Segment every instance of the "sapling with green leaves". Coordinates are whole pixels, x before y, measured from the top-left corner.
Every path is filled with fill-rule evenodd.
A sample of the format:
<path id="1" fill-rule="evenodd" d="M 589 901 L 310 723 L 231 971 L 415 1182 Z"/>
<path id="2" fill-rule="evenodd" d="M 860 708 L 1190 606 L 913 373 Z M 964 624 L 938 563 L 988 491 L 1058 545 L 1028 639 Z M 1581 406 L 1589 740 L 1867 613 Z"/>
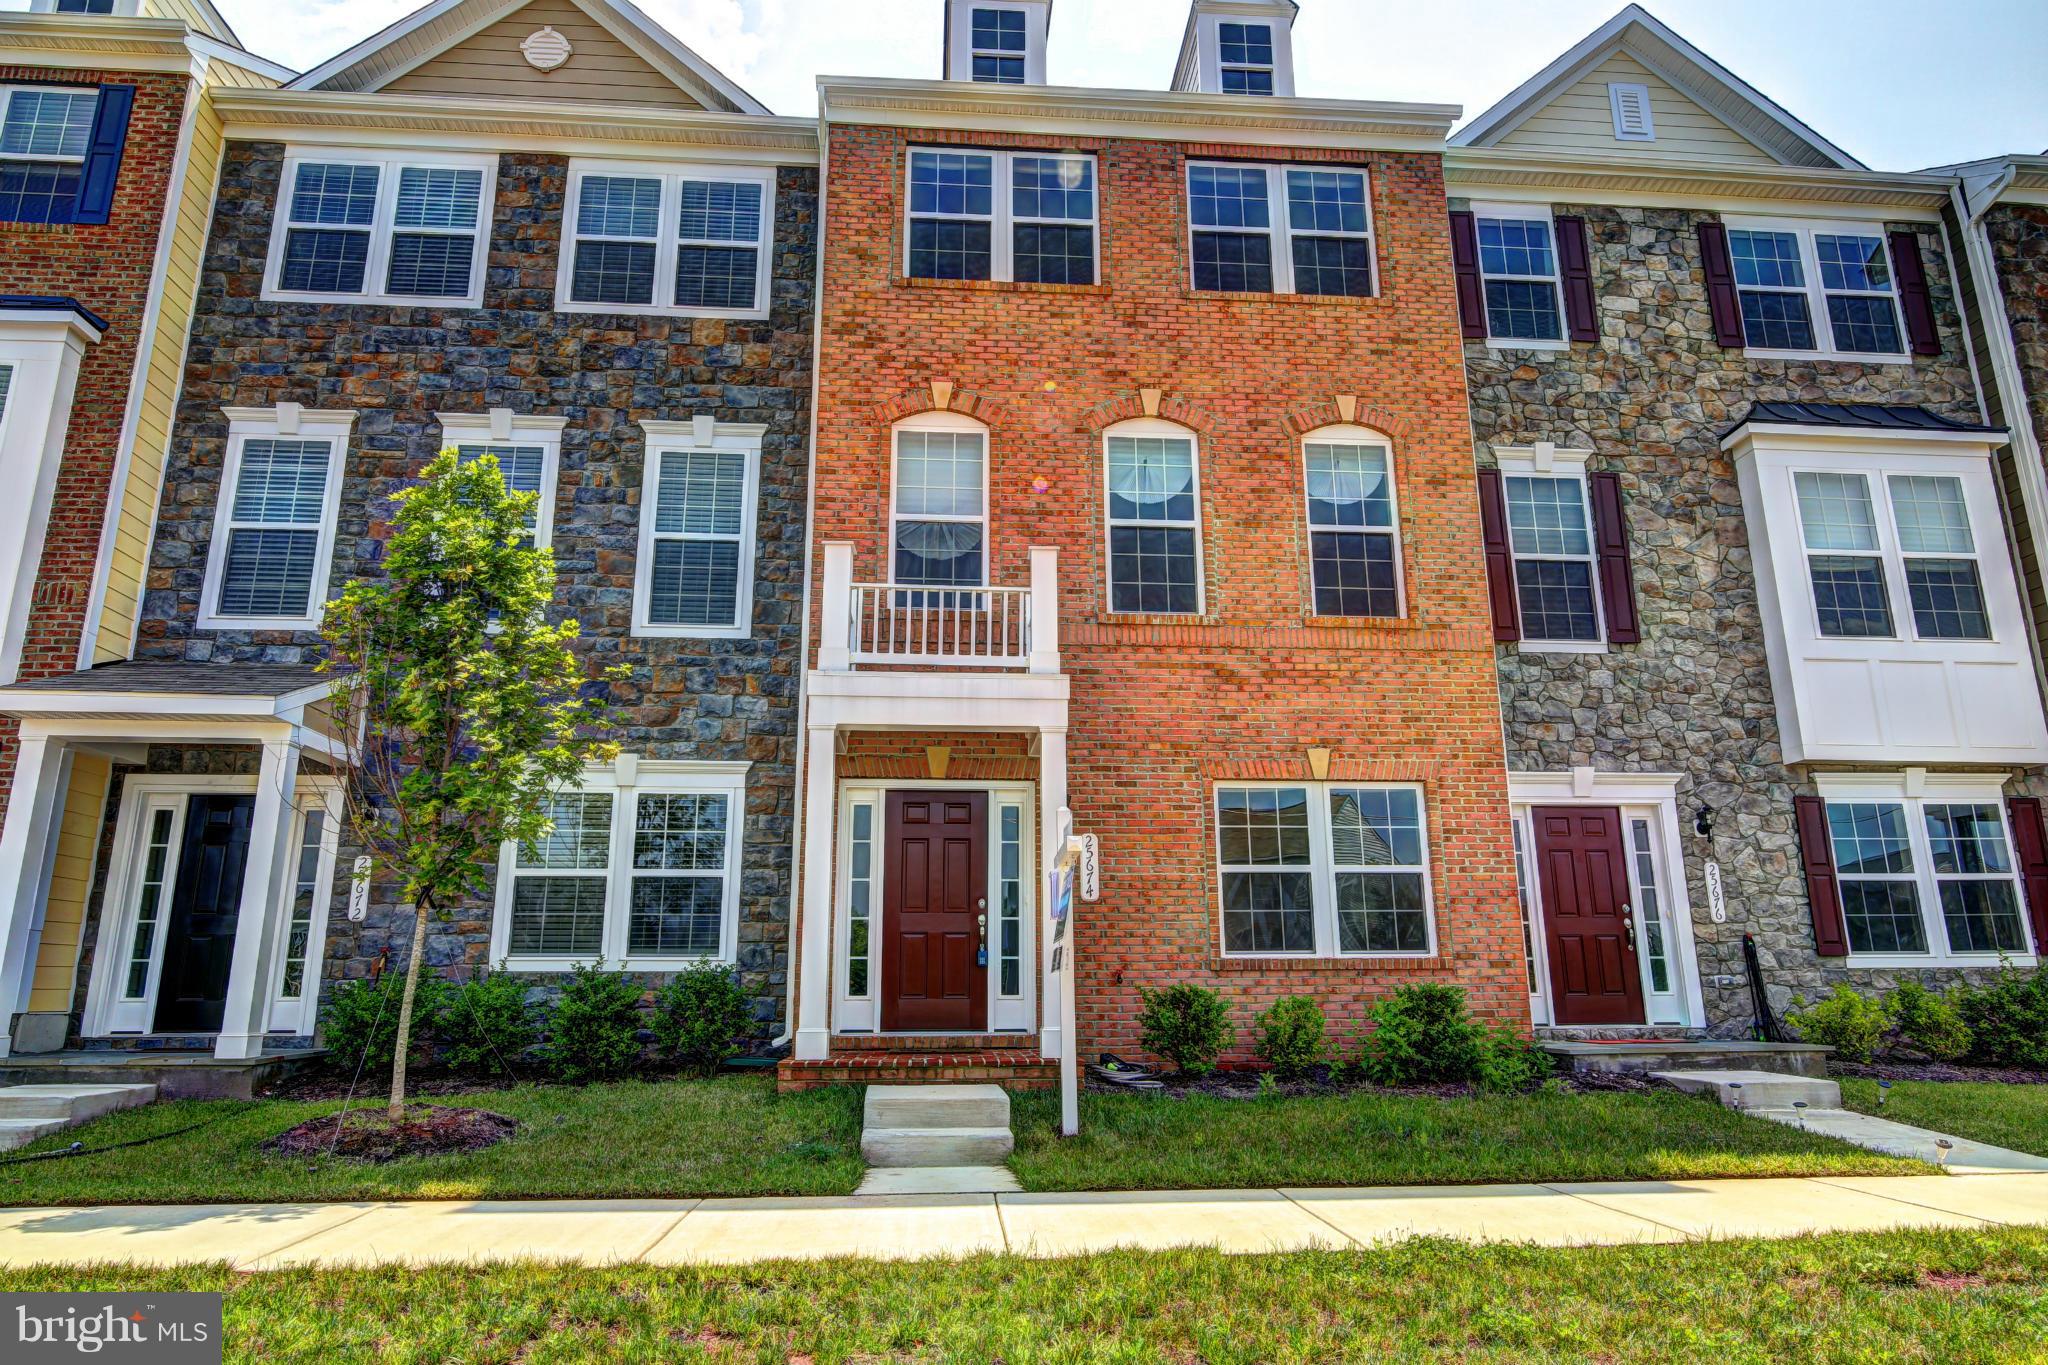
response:
<path id="1" fill-rule="evenodd" d="M 395 1121 L 403 1115 L 410 1038 L 428 920 L 485 893 L 502 843 L 536 843 L 551 832 L 551 794 L 578 785 L 585 765 L 613 760 L 619 747 L 604 735 L 611 716 L 605 686 L 616 674 L 594 674 L 571 648 L 582 631 L 574 619 L 551 624 L 546 613 L 556 587 L 553 556 L 530 536 L 538 495 L 510 490 L 492 453 L 465 462 L 446 449 L 425 468 L 420 483 L 400 491 L 381 578 L 352 580 L 326 611 L 322 631 L 337 680 L 331 693 L 337 729 L 351 750 L 343 784 L 350 832 L 415 913 L 398 1023 L 388 1112 Z"/>

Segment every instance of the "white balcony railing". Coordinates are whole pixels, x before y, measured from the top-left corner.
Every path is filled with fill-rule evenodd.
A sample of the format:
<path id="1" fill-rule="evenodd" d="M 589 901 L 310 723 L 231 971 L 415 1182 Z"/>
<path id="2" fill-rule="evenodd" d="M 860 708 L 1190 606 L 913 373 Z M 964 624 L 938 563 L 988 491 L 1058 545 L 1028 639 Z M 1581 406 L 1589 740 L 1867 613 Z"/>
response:
<path id="1" fill-rule="evenodd" d="M 888 583 L 855 584 L 852 580 L 852 545 L 843 542 L 824 543 L 823 617 L 819 666 L 826 671 L 844 671 L 857 667 L 1019 669 L 1034 673 L 1059 672 L 1055 549 L 1040 547 L 1030 549 L 1031 579 L 1029 586 L 952 588 Z"/>

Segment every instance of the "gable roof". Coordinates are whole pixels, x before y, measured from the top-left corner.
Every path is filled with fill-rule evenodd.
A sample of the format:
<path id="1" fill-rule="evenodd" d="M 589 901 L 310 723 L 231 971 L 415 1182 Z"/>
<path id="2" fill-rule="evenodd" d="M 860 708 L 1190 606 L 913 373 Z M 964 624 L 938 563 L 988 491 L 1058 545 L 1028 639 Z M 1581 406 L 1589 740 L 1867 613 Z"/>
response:
<path id="1" fill-rule="evenodd" d="M 318 89 L 367 93 L 376 91 L 480 31 L 526 7 L 530 0 L 433 0 L 429 4 L 291 82 L 287 89 Z M 707 109 L 767 116 L 771 111 L 628 0 L 569 0 Z"/>
<path id="2" fill-rule="evenodd" d="M 1868 168 L 1684 39 L 1637 4 L 1630 4 L 1499 102 L 1483 112 L 1449 139 L 1453 146 L 1488 147 L 1496 143 L 1618 51 L 1626 53 L 1783 165 L 1863 170 Z"/>

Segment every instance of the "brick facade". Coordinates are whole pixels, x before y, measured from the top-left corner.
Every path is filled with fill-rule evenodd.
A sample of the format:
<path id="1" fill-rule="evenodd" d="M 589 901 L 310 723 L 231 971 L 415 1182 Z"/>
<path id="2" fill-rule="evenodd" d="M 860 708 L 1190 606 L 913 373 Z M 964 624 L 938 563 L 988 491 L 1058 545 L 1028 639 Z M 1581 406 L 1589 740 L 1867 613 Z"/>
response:
<path id="1" fill-rule="evenodd" d="M 1281 994 L 1306 991 L 1322 999 L 1336 1036 L 1349 1039 L 1363 1005 L 1405 980 L 1460 983 L 1483 1014 L 1524 1025 L 1526 1006 L 1481 563 L 1439 157 L 1420 153 L 1292 152 L 1299 160 L 1363 165 L 1370 173 L 1380 296 L 1365 301 L 1206 294 L 1190 287 L 1183 166 L 1190 157 L 1273 159 L 1272 149 L 1097 139 L 1032 139 L 840 126 L 831 130 L 814 537 L 854 543 L 856 581 L 886 578 L 892 423 L 933 407 L 933 384 L 952 385 L 946 405 L 989 426 L 989 583 L 1023 584 L 1028 546 L 1058 547 L 1062 666 L 1072 683 L 1068 798 L 1078 826 L 1102 838 L 1102 901 L 1077 908 L 1079 1050 L 1135 1053 L 1138 988 L 1189 980 L 1220 989 L 1231 1002 L 1238 1060 L 1249 1055 L 1251 1016 Z M 1428 960 L 1224 960 L 1211 784 L 1230 778 L 1309 780 L 1309 748 L 1330 748 L 1332 780 L 1405 780 L 1424 784 L 1439 955 Z M 906 149 L 912 143 L 1091 151 L 1100 159 L 1100 285 L 910 283 L 902 278 Z M 1198 446 L 1206 615 L 1192 618 L 1110 614 L 1105 583 L 1104 428 L 1144 412 L 1152 389 L 1160 415 L 1192 430 Z M 1408 616 L 1364 622 L 1314 617 L 1309 593 L 1301 435 L 1340 421 L 1339 399 L 1392 440 Z M 906 755 L 946 738 L 907 737 Z"/>

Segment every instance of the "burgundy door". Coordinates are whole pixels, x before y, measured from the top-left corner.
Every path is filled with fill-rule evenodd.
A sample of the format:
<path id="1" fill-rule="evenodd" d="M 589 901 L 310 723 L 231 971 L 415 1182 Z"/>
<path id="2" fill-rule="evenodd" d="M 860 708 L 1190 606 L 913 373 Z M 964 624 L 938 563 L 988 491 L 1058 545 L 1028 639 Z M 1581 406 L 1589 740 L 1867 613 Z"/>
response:
<path id="1" fill-rule="evenodd" d="M 1538 876 L 1554 1018 L 1558 1025 L 1641 1024 L 1645 1019 L 1620 812 L 1611 808 L 1562 807 L 1533 810 Z"/>
<path id="2" fill-rule="evenodd" d="M 987 794 L 982 792 L 898 791 L 887 794 L 882 963 L 882 1029 L 896 1032 L 983 1031 L 987 1015 L 986 967 L 978 961 L 987 906 Z"/>

